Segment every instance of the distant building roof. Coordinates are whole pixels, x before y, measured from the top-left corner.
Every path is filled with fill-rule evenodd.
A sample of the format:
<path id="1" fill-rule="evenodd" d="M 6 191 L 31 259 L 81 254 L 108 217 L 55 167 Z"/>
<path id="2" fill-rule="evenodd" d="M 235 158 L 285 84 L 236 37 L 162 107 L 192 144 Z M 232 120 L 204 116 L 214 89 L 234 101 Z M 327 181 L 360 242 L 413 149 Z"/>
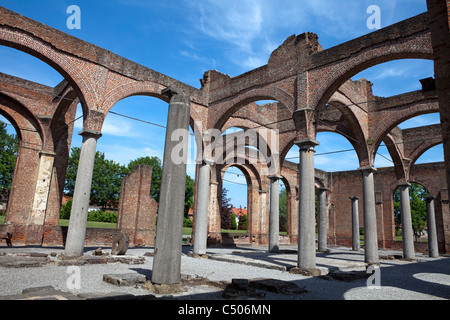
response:
<path id="1" fill-rule="evenodd" d="M 241 208 L 235 208 L 233 205 L 231 208 L 233 213 L 237 216 L 242 216 L 247 215 L 247 207 Z"/>

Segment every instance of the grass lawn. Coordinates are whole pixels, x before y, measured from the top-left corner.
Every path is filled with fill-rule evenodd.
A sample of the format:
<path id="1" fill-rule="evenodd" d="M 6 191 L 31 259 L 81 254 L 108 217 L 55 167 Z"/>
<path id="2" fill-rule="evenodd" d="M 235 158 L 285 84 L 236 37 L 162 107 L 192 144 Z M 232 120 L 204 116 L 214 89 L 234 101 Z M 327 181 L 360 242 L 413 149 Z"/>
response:
<path id="1" fill-rule="evenodd" d="M 95 221 L 87 221 L 87 227 L 90 228 L 106 228 L 115 229 L 116 227 L 116 223 L 97 222 Z M 67 219 L 60 219 L 59 221 L 59 225 L 67 227 L 69 224 L 69 220 Z"/>
<path id="2" fill-rule="evenodd" d="M 116 227 L 116 223 L 97 222 L 93 221 L 88 221 L 87 223 L 87 227 L 90 228 L 106 228 L 115 229 Z M 246 234 L 248 230 L 232 230 L 222 229 L 221 232 L 224 233 L 229 233 Z M 183 230 L 183 235 L 186 235 L 190 236 L 192 232 L 192 228 L 184 227 Z M 62 226 L 66 226 L 66 228 L 69 224 L 69 220 L 61 219 L 60 218 L 59 225 Z M 5 218 L 5 216 L 0 216 L 0 224 L 4 224 Z M 361 244 L 363 245 L 364 243 L 364 236 L 360 235 Z M 400 236 L 396 236 L 395 239 L 397 241 L 402 241 L 402 237 Z M 287 235 L 287 232 L 280 232 L 280 235 Z M 428 240 L 426 239 L 422 239 L 419 241 L 424 242 L 428 242 Z"/>

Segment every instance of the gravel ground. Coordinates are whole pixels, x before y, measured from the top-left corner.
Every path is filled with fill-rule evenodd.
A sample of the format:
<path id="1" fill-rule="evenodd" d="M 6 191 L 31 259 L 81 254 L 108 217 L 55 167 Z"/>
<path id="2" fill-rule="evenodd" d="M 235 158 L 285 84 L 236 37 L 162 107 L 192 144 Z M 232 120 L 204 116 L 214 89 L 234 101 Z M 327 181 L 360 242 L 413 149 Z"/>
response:
<path id="1" fill-rule="evenodd" d="M 182 274 L 194 277 L 199 276 L 207 278 L 212 281 L 230 281 L 234 278 L 270 278 L 290 281 L 307 290 L 303 295 L 289 295 L 266 292 L 265 300 L 411 300 L 443 300 L 450 299 L 450 258 L 444 257 L 433 259 L 418 255 L 420 262 L 410 262 L 399 260 L 380 260 L 381 264 L 379 275 L 379 288 L 368 287 L 368 279 L 359 279 L 349 282 L 297 275 L 282 271 L 228 262 L 217 261 L 210 259 L 197 259 L 182 255 Z M 43 286 L 52 286 L 56 289 L 76 293 L 106 293 L 117 292 L 137 295 L 150 294 L 138 285 L 134 287 L 116 286 L 102 281 L 104 274 L 137 273 L 144 274 L 150 280 L 153 257 L 145 257 L 145 263 L 133 265 L 119 263 L 80 265 L 81 281 L 81 288 L 77 290 L 68 290 L 67 281 L 72 274 L 66 266 L 58 266 L 49 264 L 42 267 L 22 268 L 10 268 L 0 267 L 0 289 L 1 295 L 13 295 L 20 294 L 24 289 Z M 208 300 L 221 299 L 222 289 L 206 286 L 189 286 L 186 292 L 173 297 L 185 300 Z M 326 257 L 338 261 L 364 260 L 364 253 L 356 254 L 345 248 L 333 248 Z M 19 252 L 63 253 L 63 249 L 47 248 L 31 248 L 18 247 L 14 248 L 0 248 L 0 252 L 10 253 Z M 127 255 L 143 256 L 146 252 L 152 252 L 151 248 L 129 248 Z M 239 248 L 231 249 L 209 249 L 207 254 L 231 254 Z M 277 259 L 290 263 L 286 255 L 278 255 Z M 84 255 L 91 255 L 93 250 L 88 250 Z M 380 255 L 391 253 L 380 251 Z M 111 252 L 107 247 L 104 252 Z M 190 249 L 185 247 L 185 253 Z"/>

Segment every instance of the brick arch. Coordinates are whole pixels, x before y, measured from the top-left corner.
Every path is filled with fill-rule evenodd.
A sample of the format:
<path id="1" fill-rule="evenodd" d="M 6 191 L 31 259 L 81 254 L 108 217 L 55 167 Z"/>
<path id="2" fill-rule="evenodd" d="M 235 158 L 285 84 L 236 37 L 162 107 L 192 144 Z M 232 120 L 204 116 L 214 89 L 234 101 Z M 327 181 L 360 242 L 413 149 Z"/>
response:
<path id="1" fill-rule="evenodd" d="M 19 140 L 27 141 L 27 137 L 37 134 L 39 137 L 39 142 L 41 148 L 44 144 L 45 137 L 43 128 L 38 120 L 28 108 L 20 102 L 6 94 L 0 92 L 0 113 L 13 125 L 16 130 Z M 37 143 L 35 141 L 31 143 Z"/>
<path id="2" fill-rule="evenodd" d="M 245 163 L 232 162 L 230 159 L 225 159 L 224 163 L 221 167 L 221 175 L 220 179 L 223 180 L 223 176 L 226 170 L 231 167 L 236 167 L 240 169 L 243 173 L 246 178 L 247 184 L 250 187 L 258 187 L 260 190 L 262 187 L 262 178 L 260 173 L 258 169 L 252 164 L 247 162 L 250 160 L 245 156 L 240 155 L 237 157 L 237 161 Z"/>
<path id="3" fill-rule="evenodd" d="M 170 99 L 165 95 L 160 92 L 168 87 L 149 81 L 141 82 L 133 81 L 118 86 L 110 90 L 106 95 L 101 108 L 102 112 L 102 116 L 96 120 L 96 125 L 100 128 L 102 127 L 107 115 L 117 103 L 127 98 L 135 96 L 144 96 L 156 98 L 168 103 Z M 197 125 L 197 121 L 201 121 L 200 117 L 198 117 L 193 107 L 196 103 L 191 101 L 191 108 L 189 124 L 194 133 L 197 146 L 201 143 L 204 148 L 202 138 L 198 133 L 205 131 Z M 203 150 L 203 148 L 197 148 L 197 150 Z"/>
<path id="4" fill-rule="evenodd" d="M 267 139 L 257 131 L 256 131 L 257 146 L 245 143 L 245 151 L 249 151 L 248 146 L 252 146 L 258 150 L 258 163 L 262 163 L 264 167 L 270 168 L 271 175 L 278 173 L 272 171 L 277 170 L 277 164 L 280 168 L 280 163 L 273 165 L 276 167 L 272 167 L 272 162 L 277 160 L 274 156 L 272 152 L 272 145 L 269 141 L 272 136 L 269 132 L 267 135 Z M 254 123 L 248 120 L 242 119 L 237 119 L 240 121 L 234 122 L 236 121 L 226 122 L 230 126 L 223 130 L 222 133 L 226 130 L 230 128 L 235 127 L 246 130 L 249 129 L 248 125 Z M 226 164 L 230 159 L 229 149 L 230 147 L 225 139 L 226 135 L 222 134 L 223 142 L 222 158 Z M 232 140 L 233 146 L 233 156 L 237 153 L 236 147 L 235 140 Z M 249 158 L 247 154 L 242 159 L 246 161 L 251 163 L 252 159 Z M 266 165 L 270 162 L 270 167 Z M 278 159 L 279 162 L 279 156 Z"/>
<path id="5" fill-rule="evenodd" d="M 295 102 L 293 97 L 285 91 L 277 87 L 272 86 L 272 87 L 252 89 L 240 94 L 235 95 L 223 102 L 210 106 L 209 110 L 210 120 L 210 127 L 213 128 L 221 129 L 227 121 L 237 110 L 250 103 L 260 100 L 274 100 L 279 102 L 289 110 L 292 115 L 295 109 Z"/>
<path id="6" fill-rule="evenodd" d="M 361 155 L 362 154 L 357 151 L 362 149 L 360 147 L 358 150 L 358 145 L 354 143 L 355 142 L 338 132 L 331 130 L 320 130 L 316 133 L 324 132 L 328 132 L 333 133 L 340 135 L 348 140 L 352 145 L 358 157 L 360 165 L 361 166 L 365 163 L 366 159 L 365 156 L 361 156 Z M 294 132 L 291 136 L 291 137 L 285 145 L 279 150 L 283 150 L 280 153 L 280 163 L 283 163 L 287 154 L 294 145 L 294 142 L 298 139 Z M 317 141 L 320 143 L 320 140 Z"/>
<path id="7" fill-rule="evenodd" d="M 369 145 L 369 151 L 374 159 L 376 153 L 382 141 L 387 135 L 392 130 L 397 126 L 403 122 L 413 117 L 430 113 L 434 113 L 439 112 L 439 106 L 437 101 L 435 98 L 431 98 L 421 101 L 416 101 L 402 105 L 399 109 L 390 114 L 386 117 L 378 117 L 378 121 L 375 122 L 373 126 L 374 131 L 369 138 L 373 143 Z"/>
<path id="8" fill-rule="evenodd" d="M 366 141 L 366 135 L 363 129 L 364 119 L 359 118 L 355 110 L 356 106 L 346 106 L 352 103 L 338 98 L 334 98 L 329 101 L 327 106 L 324 106 L 317 109 L 317 112 L 335 107 L 342 115 L 344 119 L 344 123 L 333 123 L 327 128 L 320 129 L 320 124 L 318 124 L 317 133 L 322 132 L 329 132 L 336 133 L 346 138 L 351 144 L 355 150 L 361 167 L 368 166 L 370 157 Z"/>
<path id="9" fill-rule="evenodd" d="M 392 160 L 394 164 L 394 170 L 396 177 L 398 181 L 408 181 L 408 171 L 406 166 L 403 160 L 403 153 L 400 149 L 400 144 L 396 140 L 394 136 L 388 133 L 383 140 L 385 143 Z"/>
<path id="10" fill-rule="evenodd" d="M 8 119 L 15 128 L 19 139 L 19 144 L 13 176 L 11 184 L 11 191 L 9 196 L 5 223 L 27 225 L 29 216 L 33 208 L 33 204 L 36 182 L 34 180 L 38 173 L 39 165 L 39 154 L 42 149 L 43 143 L 43 133 L 42 128 L 39 122 L 31 113 L 28 108 L 16 100 L 0 92 L 0 113 Z"/>
<path id="11" fill-rule="evenodd" d="M 108 91 L 105 96 L 101 109 L 106 114 L 112 109 L 115 104 L 122 100 L 132 96 L 148 96 L 155 97 L 164 101 L 168 103 L 169 101 L 168 97 L 161 94 L 161 91 L 166 88 L 166 87 L 157 83 L 148 81 L 142 82 L 133 81 L 131 82 L 125 83 L 117 86 Z"/>
<path id="12" fill-rule="evenodd" d="M 309 72 L 308 78 L 313 80 L 308 82 L 309 92 L 314 92 L 314 95 L 308 97 L 308 105 L 314 109 L 321 105 L 325 105 L 334 93 L 349 79 L 364 70 L 379 64 L 400 59 L 433 59 L 433 51 L 431 43 L 431 37 L 429 29 L 421 32 L 397 39 L 387 39 L 380 43 L 368 44 L 366 48 L 363 39 L 360 50 L 356 51 L 347 58 L 322 66 Z M 371 34 L 375 37 L 376 33 Z"/>
<path id="13" fill-rule="evenodd" d="M 223 186 L 223 178 L 225 173 L 228 168 L 234 167 L 238 168 L 244 175 L 246 179 L 247 183 L 247 232 L 254 235 L 255 231 L 261 229 L 260 207 L 258 203 L 261 201 L 259 191 L 263 189 L 262 184 L 261 177 L 256 167 L 250 164 L 246 164 L 230 163 L 231 164 L 221 165 L 220 168 L 220 176 L 217 180 L 220 185 L 220 190 Z"/>
<path id="14" fill-rule="evenodd" d="M 149 81 L 132 81 L 117 86 L 109 90 L 105 95 L 102 105 L 100 109 L 106 114 L 120 101 L 133 96 L 145 96 L 154 97 L 159 99 L 168 103 L 170 99 L 165 95 L 161 94 L 162 91 L 167 88 L 167 87 L 158 83 Z M 195 127 L 194 122 L 201 121 L 200 116 L 197 115 L 195 111 L 192 107 L 198 105 L 196 102 L 191 101 L 190 125 L 193 131 Z"/>
<path id="15" fill-rule="evenodd" d="M 78 58 L 63 53 L 58 50 L 50 43 L 36 36 L 31 33 L 17 28 L 13 29 L 5 26 L 0 26 L 0 45 L 13 48 L 31 55 L 41 60 L 51 66 L 57 71 L 68 81 L 75 91 L 81 102 L 86 120 L 89 108 L 94 107 L 98 98 L 83 68 L 84 61 Z"/>
<path id="16" fill-rule="evenodd" d="M 46 140 L 53 140 L 51 147 L 55 149 L 57 145 L 60 140 L 65 138 L 64 136 L 68 134 L 69 126 L 65 124 L 73 121 L 71 115 L 75 117 L 78 100 L 76 93 L 72 88 L 68 88 L 68 90 L 62 95 L 61 99 L 56 108 L 53 114 L 47 134 L 53 138 Z"/>
<path id="17" fill-rule="evenodd" d="M 416 151 L 412 154 L 413 156 L 411 159 L 410 167 L 412 168 L 416 162 L 425 152 L 434 147 L 439 145 L 443 144 L 443 141 L 429 143 L 428 144 L 426 140 L 425 143 L 415 150 Z"/>

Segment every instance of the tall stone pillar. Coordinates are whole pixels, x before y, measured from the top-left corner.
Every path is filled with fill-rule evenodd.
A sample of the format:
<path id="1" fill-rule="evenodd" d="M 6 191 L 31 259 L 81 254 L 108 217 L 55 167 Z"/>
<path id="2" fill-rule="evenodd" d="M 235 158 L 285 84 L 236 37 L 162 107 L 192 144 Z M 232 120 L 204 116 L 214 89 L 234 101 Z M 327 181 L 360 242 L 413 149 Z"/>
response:
<path id="1" fill-rule="evenodd" d="M 327 217 L 328 213 L 327 206 L 327 191 L 330 189 L 324 188 L 318 188 L 318 202 L 319 206 L 318 215 L 318 252 L 325 252 L 327 249 Z"/>
<path id="2" fill-rule="evenodd" d="M 402 232 L 403 254 L 403 258 L 408 259 L 415 259 L 414 243 L 411 212 L 409 190 L 410 183 L 400 183 L 398 185 L 400 196 L 400 207 L 402 227 Z"/>
<path id="3" fill-rule="evenodd" d="M 315 242 L 315 195 L 314 176 L 315 172 L 314 165 L 314 148 L 320 143 L 310 138 L 294 142 L 299 148 L 300 159 L 299 168 L 299 219 L 298 248 L 298 269 L 316 269 Z"/>
<path id="4" fill-rule="evenodd" d="M 270 179 L 270 201 L 269 224 L 269 252 L 275 252 L 279 251 L 279 181 L 282 177 L 278 175 L 272 175 L 267 177 Z"/>
<path id="5" fill-rule="evenodd" d="M 214 164 L 214 161 L 205 158 L 200 166 L 198 178 L 197 200 L 196 207 L 195 229 L 194 232 L 194 242 L 193 253 L 201 255 L 206 254 L 207 241 L 208 223 L 209 202 L 210 186 L 210 174 L 211 168 Z"/>
<path id="6" fill-rule="evenodd" d="M 190 106 L 190 100 L 189 96 L 181 94 L 174 89 L 170 88 L 163 90 L 162 94 L 167 95 L 170 99 L 167 124 L 163 165 L 160 194 L 155 250 L 152 273 L 152 282 L 156 284 L 175 284 L 180 282 L 181 278 L 181 257 L 184 203 L 185 193 L 186 169 L 189 134 Z"/>
<path id="7" fill-rule="evenodd" d="M 363 192 L 364 224 L 364 232 L 365 262 L 369 264 L 375 264 L 379 262 L 378 251 L 377 229 L 376 220 L 375 200 L 374 187 L 374 182 L 373 173 L 377 170 L 372 167 L 364 167 L 359 169 L 362 173 L 363 179 Z"/>
<path id="8" fill-rule="evenodd" d="M 84 130 L 79 133 L 83 138 L 76 180 L 70 217 L 64 255 L 74 257 L 83 255 L 86 230 L 87 218 L 90 199 L 90 195 L 95 158 L 96 152 L 97 140 L 101 137 L 101 133 L 85 130 Z"/>
<path id="9" fill-rule="evenodd" d="M 430 196 L 429 196 L 425 198 L 426 202 L 427 214 L 428 241 L 428 246 L 429 256 L 433 258 L 435 258 L 439 257 L 438 243 L 437 238 L 436 223 L 435 216 L 434 201 L 434 197 Z"/>
<path id="10" fill-rule="evenodd" d="M 360 249 L 360 245 L 359 226 L 359 214 L 358 203 L 359 197 L 350 197 L 350 198 L 352 202 L 352 250 L 357 251 L 361 250 Z"/>

